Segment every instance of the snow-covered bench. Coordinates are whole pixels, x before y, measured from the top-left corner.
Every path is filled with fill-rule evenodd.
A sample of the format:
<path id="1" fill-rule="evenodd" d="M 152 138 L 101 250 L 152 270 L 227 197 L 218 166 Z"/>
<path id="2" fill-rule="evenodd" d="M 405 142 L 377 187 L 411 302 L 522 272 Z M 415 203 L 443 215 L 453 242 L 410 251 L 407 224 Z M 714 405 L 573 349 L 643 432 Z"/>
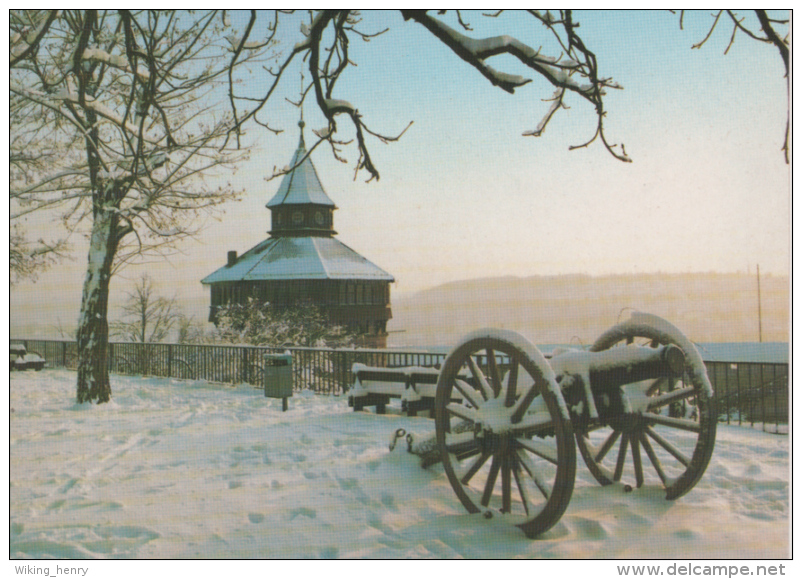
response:
<path id="1" fill-rule="evenodd" d="M 10 344 L 10 370 L 25 370 L 32 369 L 36 371 L 42 370 L 45 365 L 46 361 L 41 355 L 36 352 L 28 352 L 25 344 Z"/>
<path id="2" fill-rule="evenodd" d="M 409 416 L 416 416 L 418 411 L 433 409 L 439 370 L 435 368 L 414 366 L 393 368 L 372 367 L 356 362 L 351 369 L 355 377 L 354 384 L 349 394 L 349 404 L 356 412 L 370 406 L 375 406 L 377 414 L 384 414 L 391 398 L 401 398 L 402 408 Z"/>

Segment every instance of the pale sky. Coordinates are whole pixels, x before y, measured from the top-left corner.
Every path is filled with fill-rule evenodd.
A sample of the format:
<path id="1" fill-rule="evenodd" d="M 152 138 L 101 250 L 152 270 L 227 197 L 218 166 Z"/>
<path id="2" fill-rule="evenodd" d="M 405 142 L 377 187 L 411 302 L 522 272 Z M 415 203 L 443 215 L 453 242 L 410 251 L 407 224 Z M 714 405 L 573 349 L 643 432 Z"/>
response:
<path id="1" fill-rule="evenodd" d="M 355 149 L 345 150 L 349 165 L 337 162 L 323 146 L 312 157 L 326 191 L 339 208 L 334 217 L 339 239 L 396 277 L 395 294 L 420 290 L 451 281 L 480 277 L 649 272 L 754 271 L 756 264 L 767 274 L 788 275 L 790 262 L 790 171 L 781 154 L 787 105 L 787 87 L 778 50 L 740 35 L 725 57 L 731 26 L 722 26 L 702 49 L 692 50 L 713 21 L 708 12 L 686 14 L 684 32 L 679 29 L 678 17 L 666 12 L 577 12 L 581 37 L 596 54 L 602 76 L 610 76 L 625 88 L 606 95 L 608 140 L 624 143 L 633 164 L 617 162 L 598 143 L 582 150 L 568 151 L 592 136 L 596 120 L 590 104 L 573 97 L 539 138 L 520 136 L 538 125 L 554 89 L 512 60 L 494 58 L 494 68 L 535 78 L 512 96 L 493 86 L 417 24 L 404 21 L 397 13 L 366 12 L 361 29 L 372 33 L 390 25 L 390 31 L 368 43 L 351 41 L 351 58 L 359 65 L 344 75 L 334 96 L 356 104 L 371 129 L 393 135 L 415 121 L 399 142 L 387 145 L 372 141 L 369 148 L 382 180 L 365 184 L 365 173 L 353 180 Z M 249 129 L 258 146 L 236 174 L 226 179 L 246 192 L 198 237 L 179 246 L 183 254 L 145 267 L 165 294 L 208 305 L 208 293 L 199 280 L 225 263 L 227 250 L 245 251 L 266 238 L 271 216 L 264 206 L 280 184 L 263 178 L 288 163 L 298 143 L 298 109 L 287 104 L 283 97 L 297 99 L 300 67 L 295 62 L 265 118 L 286 131 L 278 137 L 256 126 Z M 87 248 L 73 236 L 75 261 L 61 263 L 32 283 L 11 287 L 11 328 L 34 318 L 53 325 L 56 310 L 65 327 L 76 324 Z M 544 28 L 526 19 L 506 19 L 492 23 L 552 55 Z M 128 280 L 138 277 L 144 268 L 130 267 L 112 284 L 112 304 L 120 302 Z M 304 108 L 307 145 L 314 139 L 309 129 L 325 125 L 311 97 Z M 468 15 L 476 33 L 485 32 L 481 15 Z M 295 43 L 301 38 L 294 24 L 286 40 Z M 348 120 L 338 122 L 347 135 Z"/>

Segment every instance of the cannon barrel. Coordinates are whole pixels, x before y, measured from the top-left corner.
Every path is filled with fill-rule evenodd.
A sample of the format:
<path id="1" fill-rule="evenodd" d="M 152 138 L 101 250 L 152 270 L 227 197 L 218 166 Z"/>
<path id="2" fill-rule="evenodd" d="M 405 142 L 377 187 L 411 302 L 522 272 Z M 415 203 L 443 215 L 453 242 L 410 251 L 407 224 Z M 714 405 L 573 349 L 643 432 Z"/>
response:
<path id="1" fill-rule="evenodd" d="M 681 376 L 685 366 L 685 354 L 677 345 L 671 344 L 657 348 L 634 347 L 611 349 L 595 354 L 589 369 L 589 377 L 592 391 L 597 392 L 635 382 L 664 377 Z"/>
<path id="2" fill-rule="evenodd" d="M 606 392 L 624 385 L 645 380 L 682 375 L 685 366 L 686 358 L 683 350 L 674 344 L 654 348 L 632 345 L 595 352 L 571 350 L 555 354 L 551 360 L 551 365 L 555 372 L 558 381 L 563 388 L 578 386 L 584 390 L 590 405 L 590 415 L 595 418 L 598 416 L 591 396 Z"/>
<path id="3" fill-rule="evenodd" d="M 633 345 L 596 352 L 578 351 L 572 350 L 555 355 L 551 360 L 551 365 L 557 376 L 566 375 L 583 377 L 587 376 L 592 386 L 615 387 L 638 381 L 670 376 L 681 376 L 685 365 L 685 354 L 678 346 L 670 344 L 656 348 Z"/>

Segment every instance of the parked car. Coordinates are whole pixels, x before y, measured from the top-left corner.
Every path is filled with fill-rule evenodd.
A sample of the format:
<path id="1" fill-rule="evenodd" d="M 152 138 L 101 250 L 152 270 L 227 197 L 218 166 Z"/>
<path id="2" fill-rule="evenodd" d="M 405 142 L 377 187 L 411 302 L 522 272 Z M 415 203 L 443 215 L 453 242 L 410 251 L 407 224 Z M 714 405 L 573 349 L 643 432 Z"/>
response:
<path id="1" fill-rule="evenodd" d="M 42 356 L 35 352 L 28 352 L 24 344 L 10 344 L 10 370 L 27 370 L 32 369 L 39 372 L 44 366 L 46 361 Z"/>

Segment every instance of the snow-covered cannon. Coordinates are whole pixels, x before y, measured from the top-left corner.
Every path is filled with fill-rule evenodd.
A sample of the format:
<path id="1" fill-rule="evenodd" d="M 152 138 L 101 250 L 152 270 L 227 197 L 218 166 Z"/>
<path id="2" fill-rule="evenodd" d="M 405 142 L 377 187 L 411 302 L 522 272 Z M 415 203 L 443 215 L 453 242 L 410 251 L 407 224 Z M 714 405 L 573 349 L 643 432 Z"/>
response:
<path id="1" fill-rule="evenodd" d="M 408 436 L 408 449 L 422 456 L 424 466 L 441 461 L 454 492 L 468 511 L 490 517 L 500 512 L 532 538 L 555 525 L 567 508 L 574 486 L 577 446 L 592 475 L 601 485 L 618 484 L 626 491 L 645 485 L 661 485 L 667 499 L 676 499 L 689 491 L 702 477 L 713 452 L 717 422 L 712 388 L 697 348 L 675 327 L 657 316 L 636 313 L 630 320 L 610 328 L 587 350 L 557 350 L 548 361 L 534 345 L 515 332 L 489 329 L 477 331 L 464 338 L 447 357 L 438 376 L 435 400 L 435 436 L 420 441 Z"/>

